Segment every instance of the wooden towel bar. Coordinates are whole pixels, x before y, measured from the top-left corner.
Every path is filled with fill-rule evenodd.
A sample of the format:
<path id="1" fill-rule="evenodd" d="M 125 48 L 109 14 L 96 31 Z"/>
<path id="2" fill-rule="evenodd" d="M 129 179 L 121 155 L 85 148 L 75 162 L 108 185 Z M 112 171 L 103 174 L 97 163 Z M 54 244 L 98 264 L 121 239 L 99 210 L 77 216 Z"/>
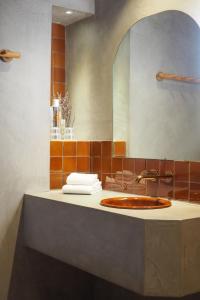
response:
<path id="1" fill-rule="evenodd" d="M 180 76 L 175 74 L 171 74 L 160 72 L 156 74 L 156 78 L 158 81 L 165 80 L 163 79 L 168 80 L 180 81 L 190 83 L 199 84 L 200 82 L 200 78 L 197 78 L 185 76 Z"/>

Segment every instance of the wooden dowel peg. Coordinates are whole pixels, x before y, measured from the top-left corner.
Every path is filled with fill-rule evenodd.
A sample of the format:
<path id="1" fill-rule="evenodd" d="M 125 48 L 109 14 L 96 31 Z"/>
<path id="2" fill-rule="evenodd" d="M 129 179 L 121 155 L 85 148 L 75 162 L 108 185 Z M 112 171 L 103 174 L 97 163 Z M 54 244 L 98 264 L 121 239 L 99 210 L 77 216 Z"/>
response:
<path id="1" fill-rule="evenodd" d="M 13 59 L 19 59 L 21 56 L 22 55 L 18 52 L 7 50 L 3 49 L 1 50 L 0 51 L 0 59 L 5 62 L 9 62 Z"/>
<path id="2" fill-rule="evenodd" d="M 187 76 L 181 76 L 174 74 L 172 74 L 160 72 L 156 74 L 156 78 L 158 81 L 165 80 L 169 80 L 180 81 L 189 83 L 198 84 L 200 83 L 200 78 L 196 78 Z"/>

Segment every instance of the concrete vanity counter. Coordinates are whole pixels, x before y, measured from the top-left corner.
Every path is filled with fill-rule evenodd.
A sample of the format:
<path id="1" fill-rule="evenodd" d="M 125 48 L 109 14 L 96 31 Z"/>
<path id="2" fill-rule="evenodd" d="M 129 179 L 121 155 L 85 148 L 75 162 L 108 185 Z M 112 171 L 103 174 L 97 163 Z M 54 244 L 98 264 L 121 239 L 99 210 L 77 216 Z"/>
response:
<path id="1" fill-rule="evenodd" d="M 111 282 L 142 295 L 154 296 L 179 297 L 200 291 L 200 206 L 194 204 L 172 201 L 172 206 L 168 208 L 149 210 L 133 210 L 109 208 L 100 205 L 100 200 L 109 197 L 130 195 L 107 191 L 103 191 L 95 195 L 63 195 L 60 190 L 41 193 L 33 193 L 25 195 L 23 216 L 24 220 L 24 233 L 25 245 Z"/>

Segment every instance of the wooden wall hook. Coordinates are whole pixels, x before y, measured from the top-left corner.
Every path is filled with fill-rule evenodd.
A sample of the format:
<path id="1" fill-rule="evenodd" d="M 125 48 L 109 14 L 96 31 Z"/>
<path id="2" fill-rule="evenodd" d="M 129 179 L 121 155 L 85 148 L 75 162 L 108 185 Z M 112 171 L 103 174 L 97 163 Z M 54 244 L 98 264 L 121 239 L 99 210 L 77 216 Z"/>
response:
<path id="1" fill-rule="evenodd" d="M 190 83 L 196 84 L 200 84 L 200 78 L 191 77 L 187 76 L 182 76 L 174 74 L 165 73 L 161 72 L 160 72 L 156 74 L 156 78 L 158 81 L 167 80 L 180 81 Z"/>
<path id="2" fill-rule="evenodd" d="M 0 59 L 5 62 L 9 62 L 13 59 L 16 58 L 14 59 L 18 59 L 22 56 L 21 55 L 19 52 L 11 51 L 6 49 L 2 49 L 1 51 L 0 49 Z"/>

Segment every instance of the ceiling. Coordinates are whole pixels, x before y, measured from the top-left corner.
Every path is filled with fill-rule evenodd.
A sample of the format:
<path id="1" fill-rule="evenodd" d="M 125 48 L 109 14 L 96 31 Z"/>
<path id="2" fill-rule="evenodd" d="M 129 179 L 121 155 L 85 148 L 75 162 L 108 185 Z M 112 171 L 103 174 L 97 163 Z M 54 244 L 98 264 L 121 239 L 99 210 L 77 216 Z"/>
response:
<path id="1" fill-rule="evenodd" d="M 66 26 L 81 20 L 88 17 L 92 15 L 91 13 L 83 12 L 78 11 L 70 9 L 70 11 L 73 13 L 71 14 L 66 14 L 66 11 L 69 11 L 68 9 L 63 7 L 53 6 L 52 11 L 52 19 L 53 23 L 59 23 Z"/>

